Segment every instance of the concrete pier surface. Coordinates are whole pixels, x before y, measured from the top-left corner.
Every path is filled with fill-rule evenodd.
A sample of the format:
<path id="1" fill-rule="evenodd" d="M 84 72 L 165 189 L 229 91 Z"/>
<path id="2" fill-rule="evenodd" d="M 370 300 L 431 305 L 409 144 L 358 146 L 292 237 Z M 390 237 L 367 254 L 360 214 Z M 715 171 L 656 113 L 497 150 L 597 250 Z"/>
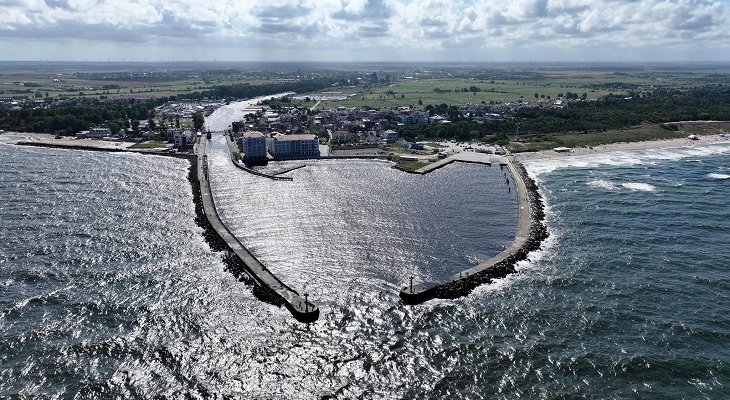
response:
<path id="1" fill-rule="evenodd" d="M 463 162 L 490 165 L 497 163 L 501 165 L 506 165 L 507 161 L 505 157 L 485 153 L 469 152 L 460 152 L 443 159 L 427 165 L 413 172 L 420 174 L 425 174 L 455 162 Z"/>
<path id="2" fill-rule="evenodd" d="M 493 279 L 503 277 L 510 273 L 514 272 L 514 263 L 527 258 L 527 253 L 538 248 L 540 244 L 547 236 L 547 231 L 542 221 L 544 217 L 540 196 L 534 183 L 521 165 L 507 157 L 476 153 L 461 153 L 417 170 L 417 173 L 427 173 L 455 161 L 489 164 L 492 160 L 509 169 L 512 181 L 515 185 L 518 205 L 518 218 L 515 238 L 511 245 L 497 255 L 472 267 L 439 281 L 424 283 L 413 283 L 401 289 L 400 298 L 407 304 L 417 304 L 435 298 L 453 298 L 466 295 L 478 285 L 489 282 Z"/>
<path id="3" fill-rule="evenodd" d="M 216 210 L 209 183 L 207 173 L 206 140 L 202 140 L 196 147 L 198 159 L 198 169 L 197 174 L 200 184 L 200 189 L 205 215 L 212 227 L 219 235 L 229 248 L 244 264 L 250 277 L 255 281 L 256 285 L 266 288 L 282 300 L 284 304 L 296 319 L 302 322 L 311 322 L 317 320 L 319 316 L 319 308 L 305 297 L 301 295 L 283 283 L 273 274 L 252 254 L 246 248 L 228 229 L 221 220 Z"/>

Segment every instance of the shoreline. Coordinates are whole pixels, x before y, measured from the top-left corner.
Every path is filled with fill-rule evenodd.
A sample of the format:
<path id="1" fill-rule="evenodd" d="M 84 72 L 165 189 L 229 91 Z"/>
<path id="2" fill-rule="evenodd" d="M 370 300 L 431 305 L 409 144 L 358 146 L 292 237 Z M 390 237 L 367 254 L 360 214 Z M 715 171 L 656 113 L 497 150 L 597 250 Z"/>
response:
<path id="1" fill-rule="evenodd" d="M 564 153 L 559 153 L 552 150 L 543 150 L 535 152 L 528 152 L 512 153 L 510 154 L 521 161 L 542 160 L 551 160 L 608 153 L 663 149 L 691 147 L 696 147 L 719 144 L 725 144 L 730 145 L 730 138 L 724 138 L 718 135 L 707 135 L 699 136 L 699 140 L 692 140 L 687 138 L 683 138 L 630 142 L 621 142 L 596 146 L 589 148 L 584 147 L 578 148 L 571 148 L 570 152 Z"/>

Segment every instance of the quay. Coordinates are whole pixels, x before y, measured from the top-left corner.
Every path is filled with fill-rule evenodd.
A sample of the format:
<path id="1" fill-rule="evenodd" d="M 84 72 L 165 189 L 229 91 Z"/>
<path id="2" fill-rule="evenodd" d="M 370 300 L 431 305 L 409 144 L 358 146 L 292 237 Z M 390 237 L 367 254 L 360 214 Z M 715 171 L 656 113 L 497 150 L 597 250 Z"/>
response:
<path id="1" fill-rule="evenodd" d="M 506 166 L 516 187 L 518 207 L 518 218 L 516 235 L 514 240 L 510 246 L 495 256 L 472 267 L 439 281 L 414 283 L 411 278 L 408 286 L 401 288 L 400 297 L 405 304 L 418 304 L 434 298 L 455 298 L 469 294 L 475 287 L 515 272 L 514 265 L 519 261 L 526 259 L 529 252 L 538 249 L 541 243 L 548 235 L 547 229 L 543 223 L 544 215 L 543 205 L 536 184 L 527 174 L 523 166 L 516 161 L 506 157 L 500 157 L 496 160 L 502 167 Z M 425 174 L 455 161 L 489 164 L 492 158 L 488 155 L 471 153 L 460 153 L 456 155 L 432 164 L 415 171 L 417 173 Z"/>
<path id="2" fill-rule="evenodd" d="M 294 290 L 286 285 L 265 267 L 228 229 L 221 220 L 216 210 L 208 179 L 206 147 L 206 140 L 202 140 L 197 145 L 196 151 L 197 155 L 197 177 L 199 181 L 201 200 L 205 215 L 212 228 L 231 251 L 242 261 L 247 273 L 258 286 L 263 288 L 282 301 L 283 303 L 296 319 L 302 322 L 313 322 L 319 318 L 319 308 L 309 300 L 307 295 L 301 296 Z"/>

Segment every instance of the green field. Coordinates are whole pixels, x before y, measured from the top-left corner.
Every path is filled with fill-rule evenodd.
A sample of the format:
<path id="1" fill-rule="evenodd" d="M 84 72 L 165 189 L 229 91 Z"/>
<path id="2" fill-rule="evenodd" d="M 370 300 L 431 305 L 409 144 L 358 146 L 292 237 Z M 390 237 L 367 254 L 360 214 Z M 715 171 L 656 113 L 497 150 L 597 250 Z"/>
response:
<path id="1" fill-rule="evenodd" d="M 52 98 L 110 98 L 141 98 L 164 97 L 203 91 L 218 85 L 226 85 L 242 83 L 257 84 L 272 82 L 267 80 L 257 79 L 241 79 L 235 76 L 213 80 L 207 80 L 192 78 L 166 79 L 162 80 L 118 79 L 104 79 L 79 75 L 72 71 L 65 71 L 61 73 L 41 73 L 34 71 L 14 71 L 10 73 L 0 73 L 0 96 L 7 95 L 23 95 L 36 99 Z M 130 71 L 120 71 L 120 73 L 127 73 Z"/>
<path id="2" fill-rule="evenodd" d="M 430 104 L 449 104 L 527 102 L 532 103 L 553 100 L 569 92 L 581 95 L 585 92 L 587 99 L 595 99 L 610 93 L 624 94 L 631 90 L 653 90 L 659 87 L 675 88 L 700 85 L 705 82 L 704 78 L 707 74 L 693 74 L 648 73 L 626 74 L 610 72 L 560 71 L 544 73 L 542 78 L 534 79 L 489 80 L 460 78 L 448 79 L 403 79 L 395 83 L 387 85 L 383 84 L 343 88 L 338 89 L 345 95 L 354 95 L 345 100 L 324 101 L 317 107 L 325 109 L 339 106 L 354 107 L 367 106 L 379 109 L 404 106 L 410 106 L 417 108 Z M 471 87 L 480 88 L 478 92 L 462 91 Z"/>

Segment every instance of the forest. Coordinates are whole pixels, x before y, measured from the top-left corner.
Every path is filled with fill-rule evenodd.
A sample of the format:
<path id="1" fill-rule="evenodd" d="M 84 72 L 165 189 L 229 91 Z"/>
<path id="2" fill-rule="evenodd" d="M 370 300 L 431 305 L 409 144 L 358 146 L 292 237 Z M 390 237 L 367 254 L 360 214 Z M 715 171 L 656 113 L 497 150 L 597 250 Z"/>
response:
<path id="1" fill-rule="evenodd" d="M 730 86 L 722 85 L 708 85 L 686 90 L 672 90 L 660 89 L 653 92 L 631 92 L 627 95 L 607 95 L 595 101 L 577 101 L 569 103 L 565 108 L 523 108 L 516 111 L 511 119 L 501 122 L 490 122 L 478 123 L 458 112 L 456 107 L 443 105 L 426 107 L 434 112 L 443 111 L 452 122 L 447 124 L 415 125 L 403 126 L 399 128 L 399 136 L 409 140 L 417 138 L 434 138 L 466 140 L 496 136 L 503 142 L 516 131 L 516 126 L 519 122 L 521 134 L 538 135 L 575 132 L 580 133 L 600 132 L 610 129 L 634 126 L 644 122 L 654 123 L 696 120 L 730 120 Z"/>

